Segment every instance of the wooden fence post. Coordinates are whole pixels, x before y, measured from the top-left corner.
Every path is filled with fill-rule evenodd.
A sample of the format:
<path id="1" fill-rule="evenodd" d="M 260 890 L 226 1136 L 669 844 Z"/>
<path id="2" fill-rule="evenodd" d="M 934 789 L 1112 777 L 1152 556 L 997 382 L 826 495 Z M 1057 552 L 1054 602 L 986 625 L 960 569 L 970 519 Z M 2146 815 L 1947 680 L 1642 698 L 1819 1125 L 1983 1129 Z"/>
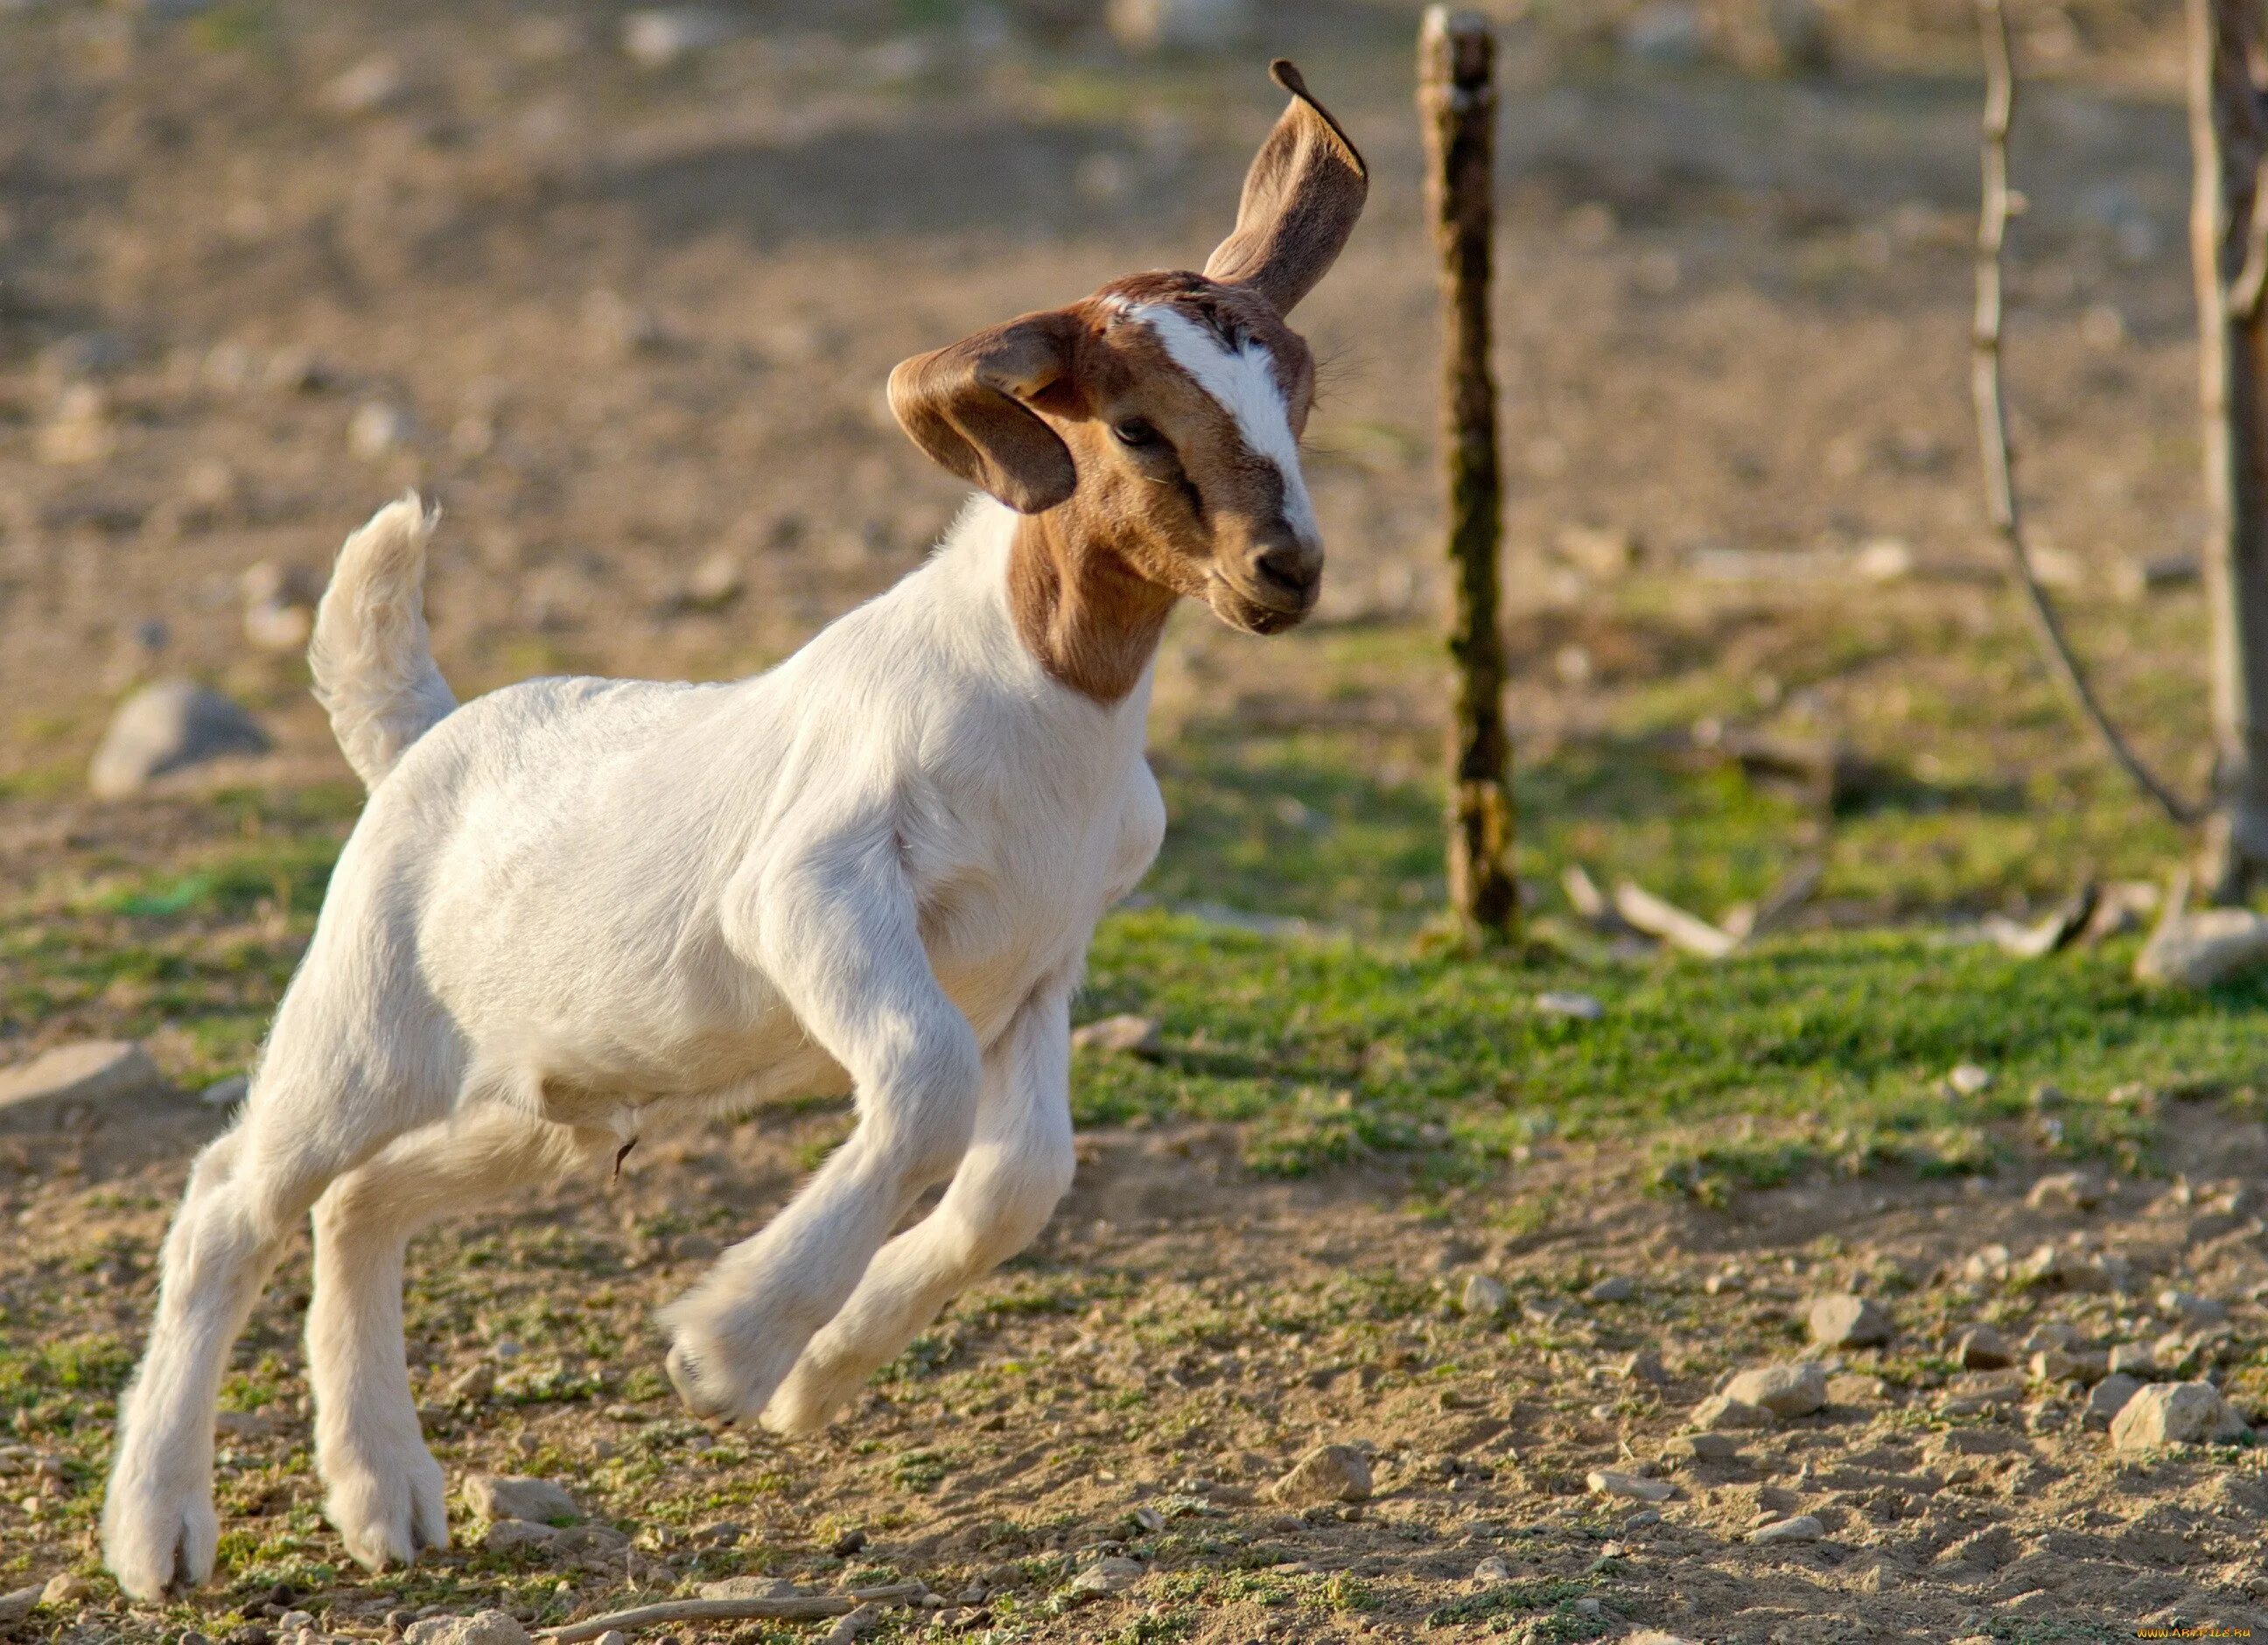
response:
<path id="1" fill-rule="evenodd" d="M 1496 96 L 1494 35 L 1484 18 L 1437 5 L 1428 8 L 1420 27 L 1418 99 L 1426 146 L 1428 203 L 1441 262 L 1449 555 L 1454 591 L 1449 643 L 1454 671 L 1448 867 L 1452 904 L 1468 933 L 1509 937 L 1519 931 L 1519 894 L 1512 860 L 1515 823 L 1509 779 L 1511 750 L 1503 711 L 1504 657 L 1498 617 L 1501 491 L 1490 324 Z"/>
<path id="2" fill-rule="evenodd" d="M 2191 231 L 2200 338 L 2201 405 L 2210 529 L 2203 568 L 2211 616 L 2214 793 L 2204 875 L 2208 894 L 2220 900 L 2239 899 L 2268 861 L 2268 318 L 2261 299 L 2268 274 L 2268 203 L 2262 199 L 2262 172 L 2268 164 L 2268 122 L 2254 65 L 2262 44 L 2258 0 L 2189 0 L 2189 94 L 2194 172 Z"/>

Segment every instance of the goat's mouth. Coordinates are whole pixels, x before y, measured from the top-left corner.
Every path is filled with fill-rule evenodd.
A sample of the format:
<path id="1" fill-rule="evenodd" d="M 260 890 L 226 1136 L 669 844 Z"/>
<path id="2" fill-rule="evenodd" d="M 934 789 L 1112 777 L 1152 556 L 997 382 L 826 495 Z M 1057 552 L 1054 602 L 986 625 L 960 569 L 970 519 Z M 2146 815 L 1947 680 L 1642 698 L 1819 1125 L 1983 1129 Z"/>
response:
<path id="1" fill-rule="evenodd" d="M 1320 577 L 1295 594 L 1282 590 L 1246 587 L 1223 575 L 1216 575 L 1206 588 L 1206 601 L 1218 618 L 1233 628 L 1260 636 L 1278 635 L 1299 625 L 1313 613 L 1320 595 Z"/>

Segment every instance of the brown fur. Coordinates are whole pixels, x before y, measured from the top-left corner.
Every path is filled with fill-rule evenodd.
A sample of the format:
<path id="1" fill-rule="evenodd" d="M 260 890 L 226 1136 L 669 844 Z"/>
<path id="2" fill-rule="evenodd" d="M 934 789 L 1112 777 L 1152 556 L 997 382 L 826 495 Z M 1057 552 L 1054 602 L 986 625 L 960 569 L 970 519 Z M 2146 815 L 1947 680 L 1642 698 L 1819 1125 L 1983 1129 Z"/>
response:
<path id="1" fill-rule="evenodd" d="M 1206 273 L 1162 272 L 1126 277 L 1069 307 L 1031 314 L 902 364 L 890 377 L 890 402 L 906 432 L 935 461 L 1023 513 L 1011 553 L 1010 600 L 1020 636 L 1057 679 L 1101 703 L 1119 700 L 1140 681 L 1177 597 L 1202 598 L 1226 623 L 1257 634 L 1283 631 L 1312 610 L 1320 585 L 1322 545 L 1302 540 L 1285 519 L 1285 478 L 1271 461 L 1248 449 L 1232 416 L 1182 371 L 1148 328 L 1123 318 L 1131 305 L 1168 305 L 1231 346 L 1255 342 L 1268 350 L 1295 438 L 1303 429 L 1314 392 L 1312 355 L 1284 314 L 1329 268 L 1360 210 L 1366 180 L 1359 157 L 1286 63 L 1274 71 L 1294 98 L 1253 164 L 1234 232 L 1215 253 Z M 1158 439 L 1145 443 L 1121 438 L 1145 424 Z"/>

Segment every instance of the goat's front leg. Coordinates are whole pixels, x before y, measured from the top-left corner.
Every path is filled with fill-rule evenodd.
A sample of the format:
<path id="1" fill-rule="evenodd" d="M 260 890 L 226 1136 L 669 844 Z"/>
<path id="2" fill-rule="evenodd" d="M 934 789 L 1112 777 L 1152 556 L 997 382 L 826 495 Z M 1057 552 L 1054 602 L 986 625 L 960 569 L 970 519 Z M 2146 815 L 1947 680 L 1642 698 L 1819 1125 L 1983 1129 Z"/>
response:
<path id="1" fill-rule="evenodd" d="M 762 1413 L 764 1425 L 790 1435 L 808 1434 L 824 1426 L 875 1371 L 894 1359 L 957 1293 L 1028 1244 L 1045 1225 L 1072 1178 L 1075 1162 L 1068 1097 L 1069 1051 L 1068 990 L 1057 985 L 1034 994 L 986 1053 L 975 1139 L 945 1195 L 930 1216 L 886 1244 L 843 1309 L 815 1337 Z"/>
<path id="2" fill-rule="evenodd" d="M 821 843 L 762 872 L 737 875 L 725 898 L 726 938 L 779 988 L 808 1035 L 852 1075 L 858 1125 L 808 1184 L 762 1232 L 729 1250 L 699 1285 L 663 1314 L 674 1339 L 666 1366 L 681 1398 L 696 1414 L 730 1419 L 755 1418 L 815 1332 L 842 1307 L 889 1233 L 924 1190 L 951 1174 L 968 1145 L 976 1104 L 981 1059 L 971 1024 L 939 985 L 920 939 L 915 901 L 887 822 L 861 830 L 829 830 Z"/>

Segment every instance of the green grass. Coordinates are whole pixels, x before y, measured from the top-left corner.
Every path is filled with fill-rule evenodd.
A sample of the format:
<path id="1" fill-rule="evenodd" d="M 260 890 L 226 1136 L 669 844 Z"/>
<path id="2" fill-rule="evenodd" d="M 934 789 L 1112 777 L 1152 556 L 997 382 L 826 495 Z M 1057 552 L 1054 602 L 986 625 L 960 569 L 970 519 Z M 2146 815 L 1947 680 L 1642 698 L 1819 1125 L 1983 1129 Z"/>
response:
<path id="1" fill-rule="evenodd" d="M 2107 1100 L 2128 1085 L 2251 1087 L 2268 1068 L 2268 984 L 2250 981 L 2201 995 L 2151 992 L 2130 980 L 2131 944 L 2036 963 L 1916 933 L 1825 934 L 1771 942 L 1724 964 L 1672 960 L 1618 969 L 1479 959 L 1373 942 L 1267 939 L 1147 911 L 1113 918 L 1098 935 L 1083 1014 L 1142 1011 L 1160 1021 L 1167 1046 L 1156 1059 L 1083 1059 L 1074 1099 L 1085 1124 L 1204 1118 L 1244 1124 L 1248 1162 L 1264 1170 L 1295 1173 L 1386 1153 L 1416 1153 L 1482 1163 L 1543 1136 L 1655 1135 L 1663 1186 L 1769 1185 L 1815 1162 L 1962 1172 L 1992 1164 L 1992 1128 L 2024 1121 L 2037 1087 L 2058 1088 L 2059 1148 L 2146 1157 L 2151 1132 L 2147 1106 Z M 1591 991 L 1606 1007 L 1600 1022 L 1569 1022 L 1534 1009 L 1540 989 Z M 1735 1119 L 1749 1129 L 1681 1155 L 1675 1128 Z M 1942 1088 L 1943 1075 L 1964 1061 L 1994 1073 L 1990 1092 L 1963 1098 Z"/>

